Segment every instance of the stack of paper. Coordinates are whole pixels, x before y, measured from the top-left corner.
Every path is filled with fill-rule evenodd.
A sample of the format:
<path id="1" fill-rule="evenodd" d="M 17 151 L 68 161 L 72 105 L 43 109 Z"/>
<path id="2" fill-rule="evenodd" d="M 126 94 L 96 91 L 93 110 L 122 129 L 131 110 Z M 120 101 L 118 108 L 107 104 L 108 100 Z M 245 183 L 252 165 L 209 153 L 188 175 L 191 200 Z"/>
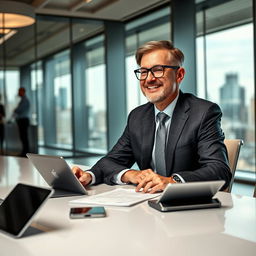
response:
<path id="1" fill-rule="evenodd" d="M 112 206 L 131 206 L 140 202 L 159 196 L 159 194 L 151 194 L 140 192 L 136 192 L 135 189 L 128 189 L 118 188 L 111 191 L 95 195 L 89 196 L 71 201 L 68 203 L 81 204 L 97 205 Z"/>

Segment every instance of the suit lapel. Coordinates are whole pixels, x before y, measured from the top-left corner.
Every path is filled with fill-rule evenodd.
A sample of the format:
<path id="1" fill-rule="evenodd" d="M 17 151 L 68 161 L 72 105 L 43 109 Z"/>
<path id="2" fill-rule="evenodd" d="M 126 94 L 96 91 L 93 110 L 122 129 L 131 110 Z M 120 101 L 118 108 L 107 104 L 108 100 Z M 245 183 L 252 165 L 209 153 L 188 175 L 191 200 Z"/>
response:
<path id="1" fill-rule="evenodd" d="M 171 176 L 172 172 L 173 161 L 174 153 L 177 143 L 181 135 L 184 126 L 188 118 L 188 114 L 187 111 L 189 110 L 189 106 L 187 102 L 183 100 L 183 94 L 180 90 L 180 95 L 175 108 L 173 114 L 171 122 L 171 126 L 169 132 L 167 145 L 166 156 L 166 162 L 167 176 Z"/>
<path id="2" fill-rule="evenodd" d="M 151 162 L 152 156 L 153 145 L 154 141 L 155 127 L 156 127 L 155 122 L 154 108 L 152 103 L 152 105 L 145 114 L 143 119 L 142 120 L 142 143 L 141 162 L 141 167 L 142 169 L 149 168 Z"/>

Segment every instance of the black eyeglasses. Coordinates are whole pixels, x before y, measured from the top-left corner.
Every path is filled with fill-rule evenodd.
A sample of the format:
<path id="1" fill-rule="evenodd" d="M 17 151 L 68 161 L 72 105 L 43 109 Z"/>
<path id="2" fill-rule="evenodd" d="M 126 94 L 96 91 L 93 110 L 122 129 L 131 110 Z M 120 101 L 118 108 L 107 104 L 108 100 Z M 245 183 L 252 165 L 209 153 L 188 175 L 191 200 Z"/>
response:
<path id="1" fill-rule="evenodd" d="M 163 77 L 165 69 L 166 68 L 170 68 L 176 70 L 180 68 L 180 66 L 176 66 L 162 65 L 157 65 L 150 68 L 141 68 L 134 70 L 134 72 L 138 80 L 142 81 L 147 79 L 149 71 L 150 71 L 155 78 L 159 78 Z"/>

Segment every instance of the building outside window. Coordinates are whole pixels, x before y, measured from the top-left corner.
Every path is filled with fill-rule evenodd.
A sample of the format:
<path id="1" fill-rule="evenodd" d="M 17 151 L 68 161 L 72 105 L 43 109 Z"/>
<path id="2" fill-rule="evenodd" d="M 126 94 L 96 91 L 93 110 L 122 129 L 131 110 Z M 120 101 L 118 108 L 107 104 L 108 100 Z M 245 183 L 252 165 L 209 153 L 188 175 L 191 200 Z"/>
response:
<path id="1" fill-rule="evenodd" d="M 222 123 L 222 127 L 226 138 L 231 139 L 243 139 L 244 143 L 240 153 L 237 169 L 244 172 L 244 175 L 251 173 L 255 173 L 255 113 L 254 60 L 253 39 L 252 6 L 252 0 L 244 0 L 242 10 L 238 0 L 234 0 L 212 8 L 204 12 L 198 13 L 197 20 L 198 33 L 197 42 L 197 76 L 198 94 L 200 97 L 208 99 L 219 104 L 223 112 Z M 219 15 L 223 15 L 221 19 Z"/>

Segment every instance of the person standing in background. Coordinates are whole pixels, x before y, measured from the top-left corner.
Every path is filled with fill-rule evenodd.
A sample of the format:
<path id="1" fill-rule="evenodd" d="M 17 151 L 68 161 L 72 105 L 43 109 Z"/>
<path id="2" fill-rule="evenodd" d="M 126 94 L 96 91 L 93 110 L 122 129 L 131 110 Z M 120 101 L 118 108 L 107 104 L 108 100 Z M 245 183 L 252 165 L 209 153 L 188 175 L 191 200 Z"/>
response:
<path id="1" fill-rule="evenodd" d="M 1 103 L 0 104 L 0 146 L 1 154 L 5 153 L 3 151 L 3 144 L 5 136 L 5 128 L 4 124 L 5 112 L 5 108 L 3 104 Z M 2 96 L 0 93 L 0 102 L 1 102 Z"/>
<path id="2" fill-rule="evenodd" d="M 21 156 L 26 156 L 26 152 L 27 154 L 29 151 L 29 141 L 28 137 L 29 119 L 30 103 L 26 95 L 26 91 L 24 87 L 20 87 L 18 91 L 18 96 L 22 98 L 21 99 L 18 105 L 15 109 L 14 112 L 14 116 L 16 120 L 18 126 L 19 134 L 22 145 L 22 151 L 20 155 Z"/>

